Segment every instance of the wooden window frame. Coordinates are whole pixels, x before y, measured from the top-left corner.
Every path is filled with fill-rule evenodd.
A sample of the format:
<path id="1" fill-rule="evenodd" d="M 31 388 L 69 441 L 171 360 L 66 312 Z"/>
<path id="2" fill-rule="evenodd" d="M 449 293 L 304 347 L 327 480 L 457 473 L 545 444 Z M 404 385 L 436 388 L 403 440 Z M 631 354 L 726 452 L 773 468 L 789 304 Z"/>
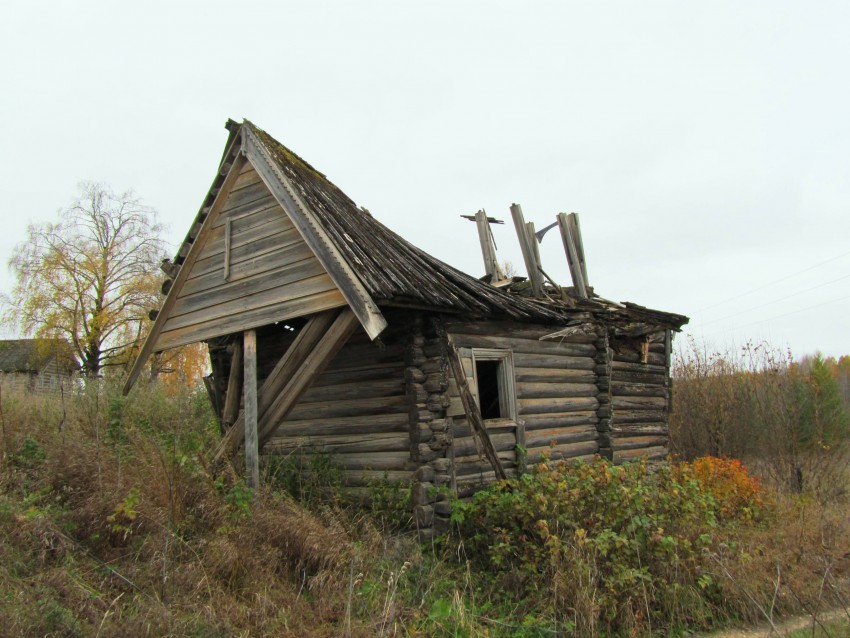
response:
<path id="1" fill-rule="evenodd" d="M 499 361 L 498 376 L 498 387 L 500 402 L 500 412 L 509 416 L 496 419 L 486 419 L 485 424 L 496 424 L 509 423 L 516 424 L 518 416 L 516 388 L 513 359 L 513 354 L 511 350 L 483 348 L 472 348 L 473 377 L 475 384 L 475 399 L 481 408 L 477 365 L 477 361 Z"/>

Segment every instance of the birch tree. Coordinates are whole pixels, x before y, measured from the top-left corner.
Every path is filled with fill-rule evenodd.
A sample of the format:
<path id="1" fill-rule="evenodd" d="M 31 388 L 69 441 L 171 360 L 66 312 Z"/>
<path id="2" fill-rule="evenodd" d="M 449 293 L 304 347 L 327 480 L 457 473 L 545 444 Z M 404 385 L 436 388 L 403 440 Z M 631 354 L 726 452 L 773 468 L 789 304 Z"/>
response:
<path id="1" fill-rule="evenodd" d="M 163 228 L 157 221 L 155 211 L 146 205 L 132 192 L 116 194 L 103 184 L 81 182 L 79 195 L 72 205 L 59 213 L 58 221 L 28 226 L 27 240 L 17 245 L 9 263 L 16 279 L 7 318 L 17 323 L 26 334 L 42 337 L 63 338 L 71 343 L 83 371 L 89 377 L 99 376 L 107 368 L 126 365 L 144 334 L 148 310 L 159 305 L 158 288 L 161 280 L 157 267 L 166 250 L 161 235 Z"/>

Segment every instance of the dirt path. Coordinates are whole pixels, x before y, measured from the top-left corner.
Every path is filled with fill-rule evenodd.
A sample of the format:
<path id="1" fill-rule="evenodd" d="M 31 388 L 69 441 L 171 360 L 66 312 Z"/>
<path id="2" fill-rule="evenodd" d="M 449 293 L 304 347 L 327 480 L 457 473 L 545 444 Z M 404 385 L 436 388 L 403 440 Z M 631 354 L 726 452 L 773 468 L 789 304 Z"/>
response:
<path id="1" fill-rule="evenodd" d="M 767 638 L 771 635 L 772 629 L 768 623 L 751 628 L 733 629 L 699 635 L 707 638 Z M 780 623 L 775 623 L 783 638 L 794 631 L 811 626 L 812 616 L 803 616 Z M 847 611 L 843 609 L 839 609 L 822 613 L 817 618 L 822 622 L 847 617 Z M 840 634 L 834 638 L 843 638 L 848 634 Z"/>

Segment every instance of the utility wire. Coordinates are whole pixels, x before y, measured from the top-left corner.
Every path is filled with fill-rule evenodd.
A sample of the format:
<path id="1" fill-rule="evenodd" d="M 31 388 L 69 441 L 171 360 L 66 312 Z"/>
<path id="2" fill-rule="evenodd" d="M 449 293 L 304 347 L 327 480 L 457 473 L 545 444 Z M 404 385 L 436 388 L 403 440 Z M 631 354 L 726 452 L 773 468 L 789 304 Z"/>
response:
<path id="1" fill-rule="evenodd" d="M 737 326 L 733 327 L 738 329 L 750 326 L 797 314 L 818 308 L 845 300 L 850 299 L 850 295 L 834 299 L 818 304 L 809 306 L 793 311 L 758 320 Z M 714 331 L 705 336 L 710 336 L 718 334 L 725 331 Z"/>
<path id="2" fill-rule="evenodd" d="M 710 325 L 736 316 L 780 302 L 826 286 L 836 282 L 850 278 L 850 274 L 840 277 L 789 295 L 772 300 L 756 306 L 733 313 L 729 315 L 701 323 L 702 326 Z"/>
<path id="3" fill-rule="evenodd" d="M 747 291 L 705 307 L 697 311 L 701 313 L 705 311 L 727 303 L 747 296 L 753 293 L 764 289 L 792 278 L 798 275 L 812 270 L 826 264 L 837 260 L 850 254 L 850 251 L 841 254 L 785 276 L 781 278 Z"/>

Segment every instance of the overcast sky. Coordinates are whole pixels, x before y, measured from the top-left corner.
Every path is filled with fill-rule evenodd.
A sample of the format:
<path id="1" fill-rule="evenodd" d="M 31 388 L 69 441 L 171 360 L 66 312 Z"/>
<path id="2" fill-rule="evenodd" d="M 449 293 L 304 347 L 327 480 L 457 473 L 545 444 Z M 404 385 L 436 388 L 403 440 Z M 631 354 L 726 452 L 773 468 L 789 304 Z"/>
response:
<path id="1" fill-rule="evenodd" d="M 484 274 L 474 225 L 458 217 L 481 209 L 508 222 L 494 230 L 500 257 L 523 267 L 508 208 L 515 201 L 540 229 L 562 211 L 580 213 L 590 282 L 600 296 L 690 315 L 689 332 L 721 346 L 764 338 L 801 356 L 819 350 L 829 355 L 850 354 L 850 81 L 850 3 L 844 2 L 416 2 L 143 2 L 6 2 L 0 10 L 0 106 L 3 152 L 0 156 L 1 256 L 6 261 L 30 224 L 50 220 L 76 196 L 78 180 L 101 181 L 119 192 L 131 188 L 159 212 L 174 246 L 183 238 L 213 178 L 227 136 L 225 119 L 250 119 L 314 165 L 379 220 L 432 254 L 476 276 Z M 553 231 L 541 245 L 544 267 L 560 283 L 570 283 L 560 238 Z M 14 279 L 2 268 L 0 290 L 10 291 Z"/>

